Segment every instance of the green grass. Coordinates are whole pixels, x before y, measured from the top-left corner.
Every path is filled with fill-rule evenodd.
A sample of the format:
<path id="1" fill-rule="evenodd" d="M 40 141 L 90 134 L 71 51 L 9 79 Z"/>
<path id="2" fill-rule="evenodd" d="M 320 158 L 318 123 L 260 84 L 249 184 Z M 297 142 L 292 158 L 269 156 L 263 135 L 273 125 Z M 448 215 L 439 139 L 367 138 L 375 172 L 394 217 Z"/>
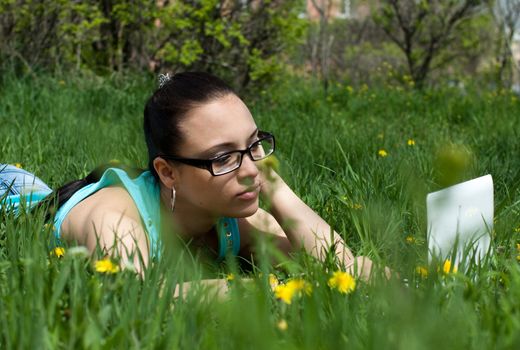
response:
<path id="1" fill-rule="evenodd" d="M 161 262 L 152 266 L 143 282 L 127 270 L 110 276 L 96 273 L 89 258 L 68 253 L 61 259 L 48 255 L 47 238 L 49 233 L 39 212 L 15 219 L 3 212 L 0 217 L 0 348 L 212 348 L 304 349 L 329 348 L 417 349 L 518 348 L 520 344 L 520 270 L 515 243 L 520 242 L 520 100 L 508 94 L 474 90 L 463 92 L 450 88 L 422 93 L 391 88 L 350 90 L 340 84 L 333 86 L 327 96 L 310 81 L 290 80 L 246 100 L 260 128 L 275 132 L 282 176 L 295 192 L 342 234 L 355 253 L 367 255 L 399 272 L 401 279 L 387 282 L 377 278 L 371 286 L 358 281 L 356 291 L 344 296 L 326 285 L 334 267 L 333 262 L 319 263 L 300 253 L 293 262 L 274 269 L 261 256 L 254 271 L 240 276 L 253 278 L 254 283 L 241 284 L 239 279 L 232 282 L 230 297 L 221 302 L 210 299 L 203 290 L 191 293 L 185 302 L 172 300 L 172 287 L 178 280 L 200 277 L 222 277 L 230 271 L 237 273 L 233 260 L 211 271 L 189 258 Z M 89 76 L 22 78 L 0 77 L 0 163 L 20 163 L 54 188 L 85 175 L 97 165 L 113 158 L 145 167 L 147 158 L 141 123 L 144 103 L 155 82 L 147 76 L 96 78 Z M 493 175 L 495 186 L 495 229 L 493 240 L 494 253 L 484 265 L 467 273 L 441 274 L 433 266 L 427 279 L 415 273 L 416 266 L 426 265 L 425 194 L 456 181 L 469 179 L 489 173 Z M 281 279 L 299 276 L 313 284 L 312 294 L 295 298 L 289 306 L 275 299 L 265 277 L 272 271 Z M 287 330 L 277 328 L 281 320 L 287 321 Z M 380 149 L 387 151 L 387 157 L 377 156 Z M 416 141 L 414 147 L 407 144 L 409 139 Z"/>

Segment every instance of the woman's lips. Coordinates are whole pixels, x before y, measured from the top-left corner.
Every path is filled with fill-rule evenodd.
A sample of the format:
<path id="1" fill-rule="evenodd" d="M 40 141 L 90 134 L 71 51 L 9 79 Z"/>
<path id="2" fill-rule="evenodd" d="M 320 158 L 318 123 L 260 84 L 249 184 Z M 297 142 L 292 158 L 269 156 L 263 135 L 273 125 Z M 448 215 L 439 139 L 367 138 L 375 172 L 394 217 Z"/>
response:
<path id="1" fill-rule="evenodd" d="M 238 198 L 241 199 L 247 200 L 254 199 L 258 196 L 258 192 L 259 186 L 252 188 L 238 194 L 237 195 Z"/>

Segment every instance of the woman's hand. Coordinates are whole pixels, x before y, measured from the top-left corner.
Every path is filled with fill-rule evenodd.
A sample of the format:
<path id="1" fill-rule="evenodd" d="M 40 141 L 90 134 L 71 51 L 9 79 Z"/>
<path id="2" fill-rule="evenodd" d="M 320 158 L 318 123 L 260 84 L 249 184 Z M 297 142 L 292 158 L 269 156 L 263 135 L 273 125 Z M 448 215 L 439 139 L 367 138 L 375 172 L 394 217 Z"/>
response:
<path id="1" fill-rule="evenodd" d="M 355 277 L 359 278 L 365 282 L 370 282 L 373 273 L 374 265 L 372 261 L 368 257 L 362 256 L 358 256 L 352 260 L 350 264 L 346 265 L 346 271 Z M 385 266 L 384 269 L 384 274 L 386 279 L 390 279 L 395 272 L 392 272 L 389 268 Z"/>
<path id="2" fill-rule="evenodd" d="M 272 155 L 258 162 L 258 167 L 260 171 L 261 193 L 266 198 L 270 201 L 276 192 L 284 182 L 283 181 L 276 171 L 278 171 L 279 167 L 279 162 L 277 158 L 273 155 Z"/>

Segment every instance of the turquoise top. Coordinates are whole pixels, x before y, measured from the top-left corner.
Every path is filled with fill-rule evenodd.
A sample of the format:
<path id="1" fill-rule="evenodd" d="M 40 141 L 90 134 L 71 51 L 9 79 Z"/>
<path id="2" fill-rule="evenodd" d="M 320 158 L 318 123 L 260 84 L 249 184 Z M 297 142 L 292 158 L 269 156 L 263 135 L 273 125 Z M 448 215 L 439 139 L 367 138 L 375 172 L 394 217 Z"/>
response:
<path id="1" fill-rule="evenodd" d="M 55 228 L 54 235 L 59 241 L 61 225 L 68 212 L 78 203 L 101 188 L 116 184 L 122 184 L 129 193 L 136 205 L 139 212 L 150 242 L 150 257 L 155 258 L 159 258 L 161 249 L 160 230 L 160 188 L 157 182 L 149 170 L 145 171 L 135 178 L 131 179 L 124 170 L 117 168 L 108 168 L 104 172 L 99 181 L 88 185 L 75 192 L 58 210 L 55 216 L 54 224 Z M 235 218 L 221 217 L 217 223 L 217 230 L 219 237 L 219 252 L 218 261 L 223 260 L 229 250 L 236 256 L 240 248 L 240 235 L 238 225 L 238 220 Z"/>

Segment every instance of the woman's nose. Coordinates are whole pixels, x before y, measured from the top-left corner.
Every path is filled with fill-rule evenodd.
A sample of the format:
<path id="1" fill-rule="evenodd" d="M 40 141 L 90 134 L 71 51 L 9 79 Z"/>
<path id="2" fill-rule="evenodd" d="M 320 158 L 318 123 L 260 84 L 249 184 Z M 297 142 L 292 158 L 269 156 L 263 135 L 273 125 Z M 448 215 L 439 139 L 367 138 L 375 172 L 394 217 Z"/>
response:
<path id="1" fill-rule="evenodd" d="M 248 154 L 244 154 L 242 161 L 242 163 L 239 169 L 239 177 L 241 177 L 245 178 L 250 177 L 254 178 L 258 175 L 259 171 L 255 163 Z"/>

